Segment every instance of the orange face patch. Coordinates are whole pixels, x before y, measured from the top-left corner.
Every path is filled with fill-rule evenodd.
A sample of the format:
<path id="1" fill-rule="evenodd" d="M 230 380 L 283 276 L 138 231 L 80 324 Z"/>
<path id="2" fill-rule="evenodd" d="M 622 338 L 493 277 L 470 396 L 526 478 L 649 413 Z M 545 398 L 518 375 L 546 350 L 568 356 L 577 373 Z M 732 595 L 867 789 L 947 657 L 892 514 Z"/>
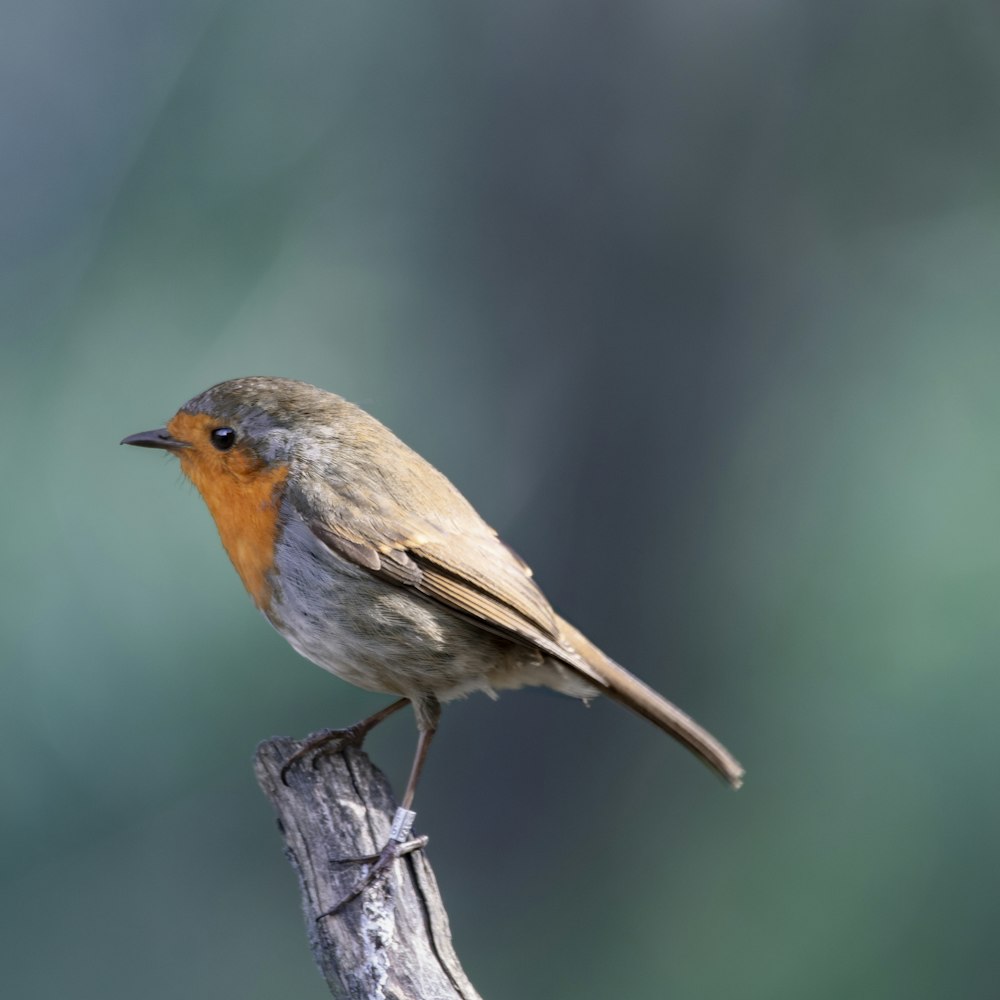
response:
<path id="1" fill-rule="evenodd" d="M 270 594 L 267 578 L 273 567 L 282 487 L 288 474 L 288 466 L 270 466 L 238 443 L 229 451 L 219 451 L 210 443 L 210 431 L 224 424 L 209 415 L 178 412 L 166 426 L 171 436 L 191 446 L 177 451 L 182 471 L 196 486 L 212 515 L 227 553 L 258 608 L 264 610 L 269 606 Z"/>

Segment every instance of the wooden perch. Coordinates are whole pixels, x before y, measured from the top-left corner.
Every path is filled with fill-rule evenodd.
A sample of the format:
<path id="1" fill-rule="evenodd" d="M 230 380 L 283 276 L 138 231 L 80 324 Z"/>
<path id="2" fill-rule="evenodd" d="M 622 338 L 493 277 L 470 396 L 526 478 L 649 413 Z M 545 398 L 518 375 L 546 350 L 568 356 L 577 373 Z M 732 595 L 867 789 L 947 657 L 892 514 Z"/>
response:
<path id="1" fill-rule="evenodd" d="M 289 770 L 287 787 L 279 776 L 284 762 L 304 744 L 285 738 L 276 738 L 259 745 L 254 768 L 260 786 L 276 808 L 289 859 L 299 878 L 306 924 L 313 953 L 334 997 L 355 1000 L 481 1000 L 453 953 L 447 916 L 424 850 L 418 850 L 395 861 L 387 873 L 334 916 L 322 916 L 347 895 L 362 877 L 363 866 L 350 860 L 377 854 L 387 841 L 397 805 L 387 780 L 360 749 L 348 748 L 345 752 L 321 756 L 313 769 L 307 762 Z"/>

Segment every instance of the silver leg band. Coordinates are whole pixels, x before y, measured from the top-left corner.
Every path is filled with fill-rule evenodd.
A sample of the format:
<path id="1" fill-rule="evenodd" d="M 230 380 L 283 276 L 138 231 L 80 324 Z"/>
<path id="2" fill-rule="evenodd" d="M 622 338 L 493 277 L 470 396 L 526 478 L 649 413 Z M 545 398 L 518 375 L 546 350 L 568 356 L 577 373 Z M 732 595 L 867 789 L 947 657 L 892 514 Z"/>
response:
<path id="1" fill-rule="evenodd" d="M 413 811 L 399 807 L 396 811 L 391 828 L 389 836 L 390 840 L 402 843 L 408 840 L 417 814 Z"/>

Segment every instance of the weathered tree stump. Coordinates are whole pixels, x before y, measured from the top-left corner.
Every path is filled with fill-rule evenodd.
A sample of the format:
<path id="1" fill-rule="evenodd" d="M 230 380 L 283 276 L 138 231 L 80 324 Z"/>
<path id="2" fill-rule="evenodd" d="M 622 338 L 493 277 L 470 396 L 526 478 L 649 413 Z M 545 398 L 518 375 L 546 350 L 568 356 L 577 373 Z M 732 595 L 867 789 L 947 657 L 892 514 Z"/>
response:
<path id="1" fill-rule="evenodd" d="M 314 957 L 334 997 L 355 1000 L 481 1000 L 461 968 L 452 946 L 448 921 L 425 851 L 418 850 L 395 861 L 389 871 L 334 916 L 323 916 L 355 888 L 366 869 L 354 859 L 375 855 L 386 844 L 397 805 L 388 782 L 360 749 L 348 748 L 345 752 L 321 756 L 313 769 L 307 761 L 289 770 L 286 786 L 279 777 L 283 763 L 304 744 L 285 738 L 276 738 L 259 745 L 254 768 L 261 787 L 276 808 L 289 859 L 299 878 L 307 929 Z"/>

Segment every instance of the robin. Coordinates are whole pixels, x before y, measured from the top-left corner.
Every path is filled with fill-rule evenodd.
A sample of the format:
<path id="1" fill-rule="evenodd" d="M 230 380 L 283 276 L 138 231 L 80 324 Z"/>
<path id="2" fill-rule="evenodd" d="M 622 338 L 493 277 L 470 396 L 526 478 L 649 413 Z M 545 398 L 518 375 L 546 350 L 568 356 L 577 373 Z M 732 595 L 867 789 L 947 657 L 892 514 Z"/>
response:
<path id="1" fill-rule="evenodd" d="M 456 487 L 367 412 L 336 395 L 302 382 L 272 377 L 249 377 L 219 383 L 184 404 L 164 428 L 132 435 L 121 443 L 172 452 L 206 502 L 228 555 L 257 607 L 300 654 L 341 678 L 367 690 L 397 695 L 397 700 L 346 730 L 331 730 L 311 742 L 286 763 L 283 775 L 302 757 L 334 745 L 359 744 L 374 726 L 409 703 L 413 706 L 419 736 L 413 764 L 392 835 L 370 877 L 383 868 L 408 845 L 415 789 L 440 716 L 440 704 L 467 694 L 541 685 L 580 699 L 608 695 L 678 739 L 734 787 L 740 786 L 744 769 L 717 740 L 674 705 L 617 664 L 552 609 L 525 564 L 481 518 Z"/>

